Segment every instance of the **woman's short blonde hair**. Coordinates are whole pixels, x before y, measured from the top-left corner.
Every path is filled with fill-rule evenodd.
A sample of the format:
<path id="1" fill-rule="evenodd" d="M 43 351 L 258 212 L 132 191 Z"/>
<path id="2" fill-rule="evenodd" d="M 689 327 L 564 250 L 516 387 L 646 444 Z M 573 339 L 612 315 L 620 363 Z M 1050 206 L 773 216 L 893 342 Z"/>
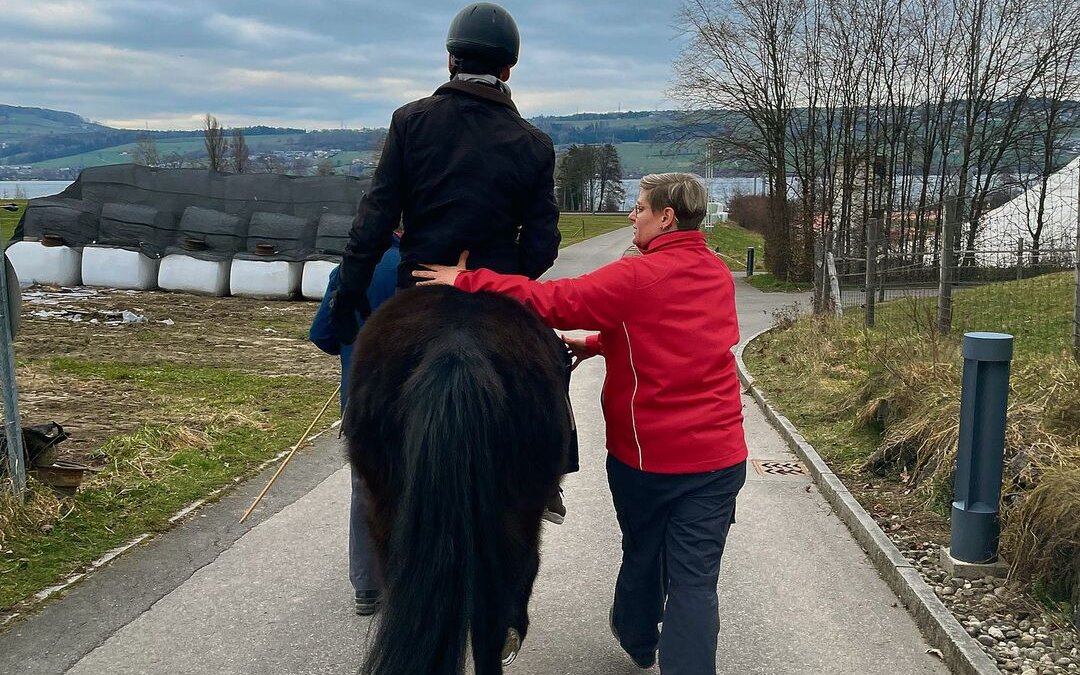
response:
<path id="1" fill-rule="evenodd" d="M 659 212 L 668 207 L 673 209 L 679 230 L 697 230 L 705 216 L 707 197 L 705 188 L 697 176 L 687 173 L 646 174 L 640 181 L 640 189 L 645 192 L 650 209 L 654 212 Z"/>

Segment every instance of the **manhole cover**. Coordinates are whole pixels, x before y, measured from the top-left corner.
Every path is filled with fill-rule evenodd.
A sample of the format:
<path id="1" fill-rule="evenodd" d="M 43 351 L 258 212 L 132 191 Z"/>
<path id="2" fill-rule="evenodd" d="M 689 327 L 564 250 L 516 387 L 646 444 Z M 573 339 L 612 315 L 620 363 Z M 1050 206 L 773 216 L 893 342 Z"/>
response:
<path id="1" fill-rule="evenodd" d="M 806 475 L 806 471 L 801 462 L 795 461 L 783 461 L 759 460 L 753 459 L 752 463 L 755 470 L 760 476 L 781 476 Z"/>

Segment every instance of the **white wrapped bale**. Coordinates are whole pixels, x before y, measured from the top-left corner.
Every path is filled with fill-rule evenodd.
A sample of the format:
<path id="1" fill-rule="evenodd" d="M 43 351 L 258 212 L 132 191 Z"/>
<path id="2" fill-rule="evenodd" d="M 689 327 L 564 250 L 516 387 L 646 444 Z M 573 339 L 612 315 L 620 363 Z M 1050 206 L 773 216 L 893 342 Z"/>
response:
<path id="1" fill-rule="evenodd" d="M 180 254 L 171 254 L 164 257 L 161 261 L 158 274 L 158 285 L 162 290 L 176 291 L 215 296 L 224 296 L 228 294 L 229 286 L 229 260 L 204 260 Z"/>
<path id="2" fill-rule="evenodd" d="M 76 286 L 82 284 L 81 267 L 82 254 L 79 250 L 66 246 L 47 246 L 37 241 L 19 241 L 10 244 L 6 250 L 6 254 L 14 267 L 21 286 L 40 284 L 63 286 Z"/>
<path id="3" fill-rule="evenodd" d="M 82 279 L 84 285 L 133 290 L 151 290 L 157 288 L 160 260 L 148 257 L 137 251 L 106 247 L 86 246 L 83 251 L 82 260 Z"/>
<path id="4" fill-rule="evenodd" d="M 291 299 L 299 292 L 303 264 L 284 260 L 268 261 L 233 259 L 231 267 L 229 286 L 232 295 L 268 299 Z"/>
<path id="5" fill-rule="evenodd" d="M 331 272 L 337 267 L 339 263 L 323 260 L 311 260 L 304 263 L 301 287 L 301 293 L 304 298 L 312 300 L 321 300 L 325 294 Z"/>

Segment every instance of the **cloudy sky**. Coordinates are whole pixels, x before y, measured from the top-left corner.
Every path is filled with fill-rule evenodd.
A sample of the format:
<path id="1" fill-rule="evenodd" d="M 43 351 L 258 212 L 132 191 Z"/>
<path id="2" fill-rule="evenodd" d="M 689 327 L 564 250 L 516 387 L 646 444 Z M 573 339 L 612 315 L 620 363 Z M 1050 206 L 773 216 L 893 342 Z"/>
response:
<path id="1" fill-rule="evenodd" d="M 257 124 L 319 128 L 385 127 L 393 108 L 429 93 L 446 78 L 445 34 L 449 21 L 466 2 L 459 0 L 0 0 L 0 103 L 66 110 L 108 125 L 128 128 L 197 129 L 205 112 L 214 113 L 225 126 Z M 664 95 L 671 79 L 671 63 L 681 44 L 674 21 L 681 0 L 502 0 L 515 17 L 522 35 L 522 56 L 509 81 L 524 116 L 592 111 L 643 110 L 673 107 Z"/>

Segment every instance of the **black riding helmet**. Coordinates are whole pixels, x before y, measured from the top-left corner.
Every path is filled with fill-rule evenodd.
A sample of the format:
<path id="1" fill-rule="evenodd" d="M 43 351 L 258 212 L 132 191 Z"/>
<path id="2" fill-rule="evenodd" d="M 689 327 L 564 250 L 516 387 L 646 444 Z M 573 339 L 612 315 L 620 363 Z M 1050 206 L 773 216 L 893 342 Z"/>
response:
<path id="1" fill-rule="evenodd" d="M 512 16 L 503 8 L 496 4 L 485 2 L 477 2 L 464 7 L 452 21 L 449 28 L 446 43 L 447 51 L 456 58 L 473 59 L 497 66 L 514 66 L 518 61 L 520 41 L 519 32 Z"/>

